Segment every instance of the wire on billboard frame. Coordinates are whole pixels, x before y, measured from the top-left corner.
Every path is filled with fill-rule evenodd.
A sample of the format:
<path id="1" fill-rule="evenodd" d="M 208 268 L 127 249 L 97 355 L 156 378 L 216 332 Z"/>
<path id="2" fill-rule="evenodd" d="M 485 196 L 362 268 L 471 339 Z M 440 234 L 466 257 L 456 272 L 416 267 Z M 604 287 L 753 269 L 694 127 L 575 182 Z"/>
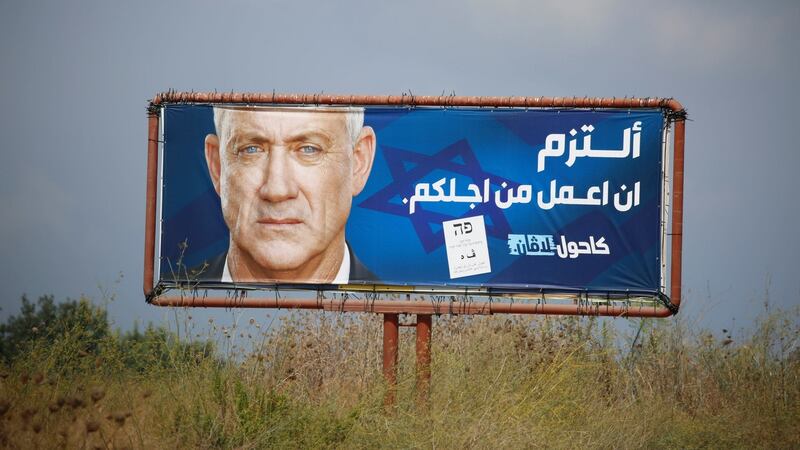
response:
<path id="1" fill-rule="evenodd" d="M 168 92 L 157 95 L 149 106 L 149 125 L 144 293 L 149 303 L 162 306 L 196 306 L 294 308 L 340 311 L 364 311 L 387 314 L 494 314 L 499 313 L 593 315 L 637 317 L 665 317 L 676 313 L 680 304 L 684 131 L 685 111 L 677 100 L 654 98 L 613 98 L 398 96 L 202 93 Z M 173 142 L 182 129 L 169 128 L 169 139 L 165 139 L 165 128 L 194 113 L 212 117 L 211 108 L 222 106 L 263 112 L 268 108 L 300 108 L 351 107 L 366 108 L 367 122 L 377 132 L 382 166 L 367 174 L 366 190 L 370 197 L 353 202 L 348 228 L 347 252 L 354 260 L 356 251 L 390 283 L 373 282 L 311 283 L 228 282 L 163 275 L 175 272 L 174 268 L 157 270 L 161 261 L 178 260 L 162 257 L 163 247 L 176 247 L 175 242 L 187 245 L 175 224 L 201 222 L 185 214 L 195 199 L 172 194 L 186 184 L 173 172 L 165 173 L 165 166 L 177 167 L 170 158 L 165 163 L 165 141 Z M 536 119 L 549 123 L 551 134 L 546 126 L 537 130 L 539 142 L 546 134 L 547 144 L 538 148 L 538 171 L 561 170 L 554 179 L 527 185 L 489 173 L 484 160 L 469 173 L 439 179 L 443 167 L 453 167 L 454 158 L 428 171 L 427 178 L 418 177 L 391 191 L 378 181 L 405 174 L 404 167 L 421 164 L 439 154 L 418 154 L 383 143 L 403 144 L 401 123 L 426 124 L 437 110 L 451 111 L 448 116 L 435 115 L 438 125 L 453 123 L 460 128 L 496 111 L 491 123 L 482 122 L 474 128 L 504 126 L 500 132 L 514 131 L 516 137 L 535 139 L 519 127 L 530 129 L 530 111 L 542 112 Z M 459 219 L 441 222 L 443 228 L 452 224 L 455 235 L 478 228 L 489 234 L 481 240 L 457 243 L 443 242 L 444 229 L 432 233 L 430 223 L 413 223 L 425 254 L 449 260 L 438 276 L 429 268 L 433 283 L 404 283 L 404 270 L 382 262 L 374 239 L 362 238 L 366 233 L 349 233 L 368 229 L 377 214 L 398 216 L 399 210 L 405 219 L 418 217 Z M 657 175 L 659 185 L 626 186 L 624 181 L 594 179 L 585 196 L 574 195 L 572 190 L 587 192 L 585 186 L 578 186 L 588 175 L 605 170 L 606 175 L 615 170 L 607 158 L 593 168 L 581 157 L 620 158 L 623 150 L 589 150 L 586 139 L 594 130 L 595 142 L 609 141 L 624 131 L 623 148 L 629 164 L 645 167 L 652 180 Z M 531 228 L 518 233 L 497 224 L 507 218 L 496 211 L 521 214 L 513 210 L 515 187 L 517 203 L 537 203 L 544 212 L 538 217 L 523 212 L 515 223 L 546 223 L 554 221 L 546 212 L 563 199 L 562 216 L 570 216 L 541 234 Z M 482 209 L 486 217 L 472 213 L 444 214 L 434 208 L 451 206 L 467 196 L 456 196 L 456 183 L 467 184 L 474 195 L 463 202 L 473 209 Z M 487 154 L 467 139 L 454 150 L 459 168 L 468 165 L 466 159 Z M 603 233 L 583 234 L 571 242 L 570 235 L 595 225 L 576 225 L 586 215 L 605 227 Z M 649 211 L 644 219 L 631 220 L 625 214 L 633 205 L 638 206 L 640 196 Z M 634 246 L 643 250 L 618 257 L 612 264 L 600 264 L 603 255 Z M 548 282 L 519 283 L 530 271 L 530 261 L 536 261 L 537 273 Z M 603 136 L 600 125 L 582 124 L 587 114 L 601 114 L 609 136 Z M 581 113 L 564 128 L 553 128 L 553 116 L 566 117 L 570 111 Z M 489 252 L 484 263 L 458 266 L 462 261 L 476 256 L 475 248 Z M 505 278 L 490 272 L 489 259 L 506 264 Z M 208 233 L 209 248 L 228 239 L 228 235 Z M 266 225 L 283 230 L 294 225 L 279 217 Z M 588 213 L 563 213 L 580 205 L 599 205 Z M 606 289 L 607 280 L 621 280 L 625 289 Z M 616 205 L 609 213 L 598 213 L 600 203 Z M 591 280 L 582 285 L 563 283 L 563 279 Z M 482 278 L 476 283 L 459 283 L 450 280 Z M 300 298 L 307 291 L 317 291 L 316 298 Z M 631 273 L 644 274 L 632 282 L 625 278 Z M 180 212 L 166 218 L 162 214 L 171 208 Z M 256 148 L 247 148 L 247 155 L 263 152 Z M 584 145 L 580 149 L 573 143 L 582 137 Z M 568 264 L 584 260 L 590 262 L 581 266 Z M 640 133 L 643 157 L 638 158 Z M 536 200 L 531 186 L 540 188 Z M 573 183 L 568 186 L 556 185 L 563 180 Z M 315 153 L 314 148 L 303 148 L 304 153 Z M 660 226 L 654 233 L 652 225 L 656 220 Z M 381 177 L 373 178 L 376 170 L 382 170 Z M 659 155 L 653 153 L 656 137 Z M 571 140 L 568 160 L 566 140 Z M 508 249 L 497 257 L 504 243 Z M 622 241 L 631 233 L 636 239 Z M 450 199 L 442 192 L 449 187 Z M 626 119 L 632 114 L 641 120 Z M 485 187 L 478 180 L 485 176 Z M 200 241 L 194 234 L 190 242 Z M 647 269 L 639 270 L 645 260 Z M 472 134 L 474 141 L 483 136 Z M 644 156 L 649 147 L 650 159 Z M 654 131 L 639 133 L 643 128 Z"/>

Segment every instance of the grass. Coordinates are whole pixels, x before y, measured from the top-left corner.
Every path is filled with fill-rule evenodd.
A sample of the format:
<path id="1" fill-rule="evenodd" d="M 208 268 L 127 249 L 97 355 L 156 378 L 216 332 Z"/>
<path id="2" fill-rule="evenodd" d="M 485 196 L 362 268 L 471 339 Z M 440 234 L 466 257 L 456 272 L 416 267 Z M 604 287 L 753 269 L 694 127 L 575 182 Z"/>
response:
<path id="1" fill-rule="evenodd" d="M 432 381 L 429 407 L 421 407 L 415 400 L 413 328 L 401 328 L 398 404 L 388 411 L 382 403 L 386 389 L 381 372 L 382 329 L 380 315 L 297 312 L 263 324 L 253 320 L 226 329 L 210 323 L 210 333 L 198 342 L 188 343 L 189 331 L 179 340 L 175 334 L 154 328 L 132 340 L 114 332 L 94 338 L 78 326 L 59 329 L 58 336 L 34 337 L 0 369 L 0 447 L 17 448 L 698 448 L 800 448 L 800 334 L 797 310 L 763 316 L 753 328 L 737 340 L 687 328 L 680 319 L 628 321 L 635 331 L 623 334 L 607 322 L 585 318 L 490 316 L 486 317 L 442 316 L 434 319 Z"/>

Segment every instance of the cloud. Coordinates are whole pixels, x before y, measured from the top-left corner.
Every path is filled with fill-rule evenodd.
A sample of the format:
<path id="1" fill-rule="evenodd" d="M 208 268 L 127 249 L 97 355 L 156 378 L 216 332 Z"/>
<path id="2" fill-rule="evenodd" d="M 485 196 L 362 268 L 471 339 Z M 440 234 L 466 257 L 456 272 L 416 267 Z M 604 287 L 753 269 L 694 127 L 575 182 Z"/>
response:
<path id="1" fill-rule="evenodd" d="M 40 230 L 59 234 L 63 220 L 71 215 L 78 205 L 71 196 L 66 193 L 63 186 L 59 186 L 47 172 L 38 167 L 21 165 L 13 170 L 14 174 L 9 174 L 7 178 L 13 180 L 12 189 L 4 190 L 0 204 L 6 205 L 3 209 L 8 212 L 0 223 L 0 234 L 7 236 L 25 236 L 32 230 Z"/>
<path id="2" fill-rule="evenodd" d="M 720 66 L 745 67 L 753 64 L 768 65 L 782 63 L 782 59 L 790 56 L 786 49 L 798 46 L 796 25 L 800 9 L 795 3 L 775 4 L 757 8 L 738 2 L 715 3 L 682 1 L 659 3 L 587 0 L 570 2 L 551 0 L 533 2 L 520 0 L 500 0 L 489 3 L 478 0 L 466 2 L 465 11 L 473 31 L 497 45 L 508 45 L 522 49 L 533 48 L 540 54 L 568 53 L 607 66 L 614 63 L 613 56 L 625 55 L 629 58 L 650 61 L 662 60 L 665 65 L 689 66 L 695 70 L 714 70 Z"/>
<path id="3" fill-rule="evenodd" d="M 678 61 L 685 58 L 696 66 L 712 69 L 721 65 L 744 66 L 755 64 L 770 65 L 779 64 L 786 46 L 780 44 L 797 36 L 795 28 L 797 7 L 764 8 L 756 10 L 749 8 L 745 11 L 735 5 L 723 7 L 700 3 L 695 4 L 665 3 L 653 17 L 652 29 L 654 33 L 653 41 L 657 46 L 660 54 Z"/>

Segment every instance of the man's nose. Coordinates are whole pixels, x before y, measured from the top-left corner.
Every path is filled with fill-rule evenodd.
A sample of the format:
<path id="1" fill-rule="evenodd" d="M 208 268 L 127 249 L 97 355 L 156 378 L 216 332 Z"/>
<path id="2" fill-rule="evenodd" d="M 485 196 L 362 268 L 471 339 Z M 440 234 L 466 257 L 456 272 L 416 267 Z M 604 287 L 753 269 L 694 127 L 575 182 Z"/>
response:
<path id="1" fill-rule="evenodd" d="M 262 199 L 271 202 L 278 202 L 294 198 L 298 195 L 298 187 L 294 175 L 289 153 L 284 149 L 274 148 L 269 150 L 269 155 L 265 169 L 263 182 L 259 190 L 259 194 Z"/>

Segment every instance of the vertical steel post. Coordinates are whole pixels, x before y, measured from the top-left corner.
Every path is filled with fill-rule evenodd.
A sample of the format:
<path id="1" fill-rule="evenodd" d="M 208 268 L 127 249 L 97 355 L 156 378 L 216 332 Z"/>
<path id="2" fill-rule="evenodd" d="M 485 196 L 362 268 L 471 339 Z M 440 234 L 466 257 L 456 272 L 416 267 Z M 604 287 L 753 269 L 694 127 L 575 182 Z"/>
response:
<path id="1" fill-rule="evenodd" d="M 416 325 L 416 376 L 417 398 L 418 405 L 424 407 L 428 405 L 431 375 L 431 345 L 432 323 L 432 315 L 428 314 L 418 314 Z"/>
<path id="2" fill-rule="evenodd" d="M 670 301 L 675 305 L 680 305 L 681 301 L 682 265 L 683 202 L 684 168 L 685 124 L 685 119 L 675 120 L 674 137 L 673 187 L 672 218 L 672 243 L 671 262 L 672 260 L 670 290 L 671 296 Z"/>
<path id="3" fill-rule="evenodd" d="M 155 233 L 156 215 L 156 200 L 158 185 L 157 172 L 158 174 L 158 162 L 159 116 L 155 113 L 151 113 L 148 118 L 147 170 L 146 197 L 145 238 L 145 247 L 143 289 L 145 297 L 149 297 L 153 290 L 154 286 Z"/>
<path id="4" fill-rule="evenodd" d="M 399 334 L 399 314 L 394 313 L 392 314 L 388 313 L 383 315 L 383 373 L 387 383 L 387 391 L 385 399 L 385 406 L 390 407 L 394 405 L 396 401 L 397 369 Z"/>

